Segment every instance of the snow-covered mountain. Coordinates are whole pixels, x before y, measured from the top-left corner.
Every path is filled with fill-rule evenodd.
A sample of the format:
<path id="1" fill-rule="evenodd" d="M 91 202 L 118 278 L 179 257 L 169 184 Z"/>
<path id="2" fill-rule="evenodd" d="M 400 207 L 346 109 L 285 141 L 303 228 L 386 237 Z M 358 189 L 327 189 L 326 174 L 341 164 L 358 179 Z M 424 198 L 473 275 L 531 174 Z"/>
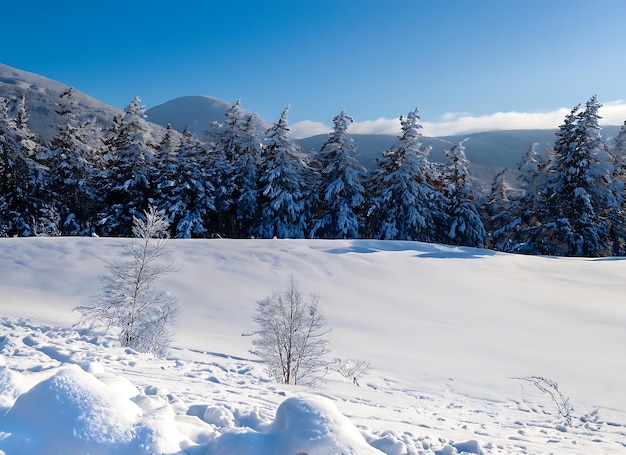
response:
<path id="1" fill-rule="evenodd" d="M 148 121 L 162 126 L 167 126 L 168 122 L 176 130 L 182 133 L 187 126 L 190 131 L 199 137 L 205 137 L 210 124 L 213 122 L 224 123 L 226 111 L 232 107 L 233 103 L 209 96 L 187 96 L 177 98 L 146 110 L 146 116 Z M 265 132 L 271 125 L 258 116 L 260 132 Z M 242 107 L 244 115 L 251 112 Z"/>
<path id="2" fill-rule="evenodd" d="M 11 107 L 14 115 L 17 108 L 17 102 L 25 95 L 27 112 L 29 120 L 29 128 L 37 135 L 45 140 L 51 139 L 56 134 L 56 127 L 60 122 L 59 117 L 56 111 L 60 95 L 67 90 L 69 86 L 36 74 L 19 70 L 0 63 L 0 97 L 15 100 Z M 76 109 L 76 116 L 79 121 L 95 120 L 99 126 L 108 125 L 120 110 L 99 101 L 79 91 L 74 91 L 73 98 Z"/>
<path id="3" fill-rule="evenodd" d="M 182 133 L 186 126 L 190 131 L 200 137 L 204 137 L 210 123 L 214 121 L 223 122 L 226 110 L 232 106 L 232 103 L 208 96 L 185 96 L 168 101 L 160 105 L 147 109 L 146 114 L 148 121 L 164 126 L 169 123 L 176 130 Z"/>
<path id="4" fill-rule="evenodd" d="M 480 182 L 487 183 L 503 168 L 515 169 L 520 159 L 532 143 L 538 142 L 541 147 L 550 147 L 554 140 L 554 130 L 507 130 L 475 133 L 443 137 L 426 137 L 423 143 L 432 147 L 430 160 L 434 162 L 445 162 L 444 152 L 456 142 L 468 138 L 465 152 L 471 163 L 474 175 Z M 68 86 L 41 76 L 0 64 L 0 97 L 18 100 L 25 94 L 31 130 L 46 140 L 50 139 L 55 133 L 55 126 L 60 122 L 55 111 L 59 96 Z M 230 102 L 207 96 L 184 96 L 146 110 L 147 121 L 164 128 L 170 122 L 174 129 L 180 132 L 187 126 L 200 137 L 204 136 L 211 121 L 224 122 L 226 110 L 232 106 Z M 358 155 L 365 166 L 371 168 L 381 153 L 392 145 L 397 138 L 392 135 L 354 134 L 352 137 L 358 149 Z M 79 121 L 94 119 L 101 125 L 108 125 L 119 110 L 76 90 L 74 97 L 77 105 Z M 305 152 L 319 149 L 328 135 L 318 135 L 296 141 Z M 605 126 L 602 131 L 605 138 L 614 137 L 620 127 L 614 126 Z M 269 127 L 271 122 L 260 118 L 262 128 Z M 161 128 L 155 127 L 155 137 L 159 137 Z M 13 103 L 14 110 L 18 103 Z"/>

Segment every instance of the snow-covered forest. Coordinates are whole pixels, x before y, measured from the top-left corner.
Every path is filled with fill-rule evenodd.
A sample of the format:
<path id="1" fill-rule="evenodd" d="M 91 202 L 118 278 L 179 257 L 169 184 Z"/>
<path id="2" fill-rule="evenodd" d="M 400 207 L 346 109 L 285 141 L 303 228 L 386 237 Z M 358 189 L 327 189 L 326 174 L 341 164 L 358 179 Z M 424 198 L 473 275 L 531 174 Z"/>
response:
<path id="1" fill-rule="evenodd" d="M 347 131 L 353 120 L 344 110 L 334 118 L 334 128 L 319 150 L 303 152 L 288 136 L 288 106 L 267 130 L 259 118 L 236 103 L 227 110 L 222 123 L 212 122 L 203 137 L 150 124 L 145 118 L 145 109 L 137 97 L 105 127 L 90 121 L 79 121 L 74 109 L 72 88 L 59 95 L 55 108 L 60 121 L 51 140 L 44 140 L 30 130 L 26 98 L 0 100 L 0 236 L 72 235 L 131 236 L 132 216 L 140 214 L 150 204 L 165 212 L 174 238 L 294 238 L 410 240 L 489 248 L 502 251 L 565 256 L 599 256 L 624 255 L 626 247 L 626 227 L 622 214 L 626 176 L 626 128 L 610 142 L 602 138 L 598 112 L 601 103 L 594 97 L 572 109 L 555 135 L 554 148 L 544 149 L 532 144 L 519 165 L 519 181 L 507 182 L 504 171 L 495 178 L 489 191 L 480 191 L 471 175 L 463 140 L 448 149 L 443 164 L 429 161 L 429 147 L 424 146 L 418 109 L 401 118 L 402 131 L 393 146 L 381 152 L 373 169 L 366 170 L 358 159 L 358 152 Z"/>

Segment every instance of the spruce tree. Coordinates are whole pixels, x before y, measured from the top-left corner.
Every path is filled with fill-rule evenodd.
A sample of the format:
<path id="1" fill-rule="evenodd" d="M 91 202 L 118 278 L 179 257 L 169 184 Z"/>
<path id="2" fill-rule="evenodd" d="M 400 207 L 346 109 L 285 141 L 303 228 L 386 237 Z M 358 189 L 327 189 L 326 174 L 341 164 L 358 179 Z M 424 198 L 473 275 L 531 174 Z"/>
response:
<path id="1" fill-rule="evenodd" d="M 260 208 L 261 216 L 260 221 L 255 230 L 256 234 L 263 238 L 304 238 L 307 227 L 307 218 L 305 200 L 305 184 L 304 167 L 299 155 L 299 148 L 287 138 L 288 128 L 287 116 L 289 105 L 283 111 L 279 120 L 267 132 L 266 144 L 261 155 L 260 177 L 259 179 L 261 187 Z"/>
<path id="2" fill-rule="evenodd" d="M 90 161 L 93 151 L 84 138 L 83 133 L 74 113 L 73 89 L 71 88 L 61 94 L 59 99 L 57 113 L 62 121 L 57 127 L 57 133 L 50 143 L 50 152 L 46 161 L 49 168 L 49 189 L 55 200 L 55 206 L 58 211 L 61 221 L 59 229 L 63 235 L 84 235 L 90 233 L 95 197 L 91 184 L 93 171 Z"/>
<path id="3" fill-rule="evenodd" d="M 618 256 L 622 256 L 626 255 L 626 221 L 621 214 L 626 213 L 626 199 L 625 195 L 626 187 L 626 120 L 621 127 L 616 137 L 610 145 L 609 151 L 613 166 L 612 172 L 611 189 L 615 196 L 618 209 L 612 212 L 611 225 L 609 234 L 611 238 L 613 251 L 613 255 Z"/>
<path id="4" fill-rule="evenodd" d="M 441 236 L 439 229 L 444 224 L 445 214 L 443 210 L 442 197 L 434 188 L 429 180 L 430 166 L 427 157 L 430 149 L 423 146 L 419 113 L 418 109 L 408 114 L 406 119 L 401 118 L 402 134 L 395 145 L 384 153 L 377 161 L 377 167 L 368 179 L 367 192 L 370 196 L 367 211 L 369 234 L 375 238 L 384 239 L 414 240 L 429 242 L 437 241 Z"/>
<path id="5" fill-rule="evenodd" d="M 159 203 L 159 207 L 164 211 L 166 220 L 170 223 L 172 236 L 179 238 L 204 237 L 207 233 L 205 222 L 209 211 L 214 211 L 213 192 L 213 187 L 207 173 L 206 166 L 201 157 L 204 151 L 204 147 L 199 140 L 187 129 L 183 132 L 181 143 L 176 139 L 174 131 L 168 129 L 160 147 L 160 166 L 161 172 L 156 182 Z"/>
<path id="6" fill-rule="evenodd" d="M 153 196 L 151 180 L 155 146 L 149 135 L 149 129 L 144 116 L 145 108 L 141 104 L 140 98 L 136 97 L 125 109 L 122 116 L 117 120 L 112 135 L 107 141 L 109 147 L 110 159 L 103 176 L 107 198 L 105 205 L 102 223 L 101 233 L 106 235 L 130 237 L 132 233 L 133 217 L 141 216 Z"/>
<path id="7" fill-rule="evenodd" d="M 207 178 L 214 187 L 214 202 L 215 210 L 208 213 L 208 218 L 205 223 L 211 234 L 219 236 L 231 236 L 233 227 L 230 215 L 233 205 L 233 170 L 231 161 L 228 159 L 226 149 L 223 145 L 223 136 L 225 133 L 225 125 L 213 120 L 209 125 L 206 135 L 206 140 L 203 144 L 204 149 L 201 153 L 203 160 L 206 165 L 205 169 Z"/>
<path id="8" fill-rule="evenodd" d="M 498 250 L 505 250 L 510 241 L 511 233 L 516 227 L 519 220 L 517 212 L 517 200 L 515 191 L 508 182 L 506 178 L 507 169 L 503 169 L 494 177 L 486 203 L 481 208 L 482 217 L 484 221 L 485 228 L 488 233 L 487 242 L 487 247 Z"/>
<path id="9" fill-rule="evenodd" d="M 258 168 L 260 164 L 261 145 L 262 141 L 259 135 L 259 122 L 257 116 L 253 114 L 246 114 L 241 107 L 240 101 L 238 101 L 225 112 L 226 122 L 218 128 L 213 128 L 211 138 L 214 145 L 211 152 L 213 163 L 212 179 L 216 184 L 216 218 L 215 223 L 220 234 L 230 237 L 249 237 L 258 218 Z"/>
<path id="10" fill-rule="evenodd" d="M 594 95 L 586 104 L 584 109 L 577 105 L 568 115 L 556 134 L 554 153 L 555 159 L 549 186 L 549 209 L 548 218 L 544 224 L 539 253 L 573 256 L 602 256 L 610 254 L 612 248 L 609 235 L 611 218 L 617 209 L 616 199 L 611 190 L 611 177 L 609 171 L 608 159 L 601 136 L 598 111 L 601 106 Z"/>
<path id="11" fill-rule="evenodd" d="M 4 225 L 3 232 L 8 236 L 31 236 L 37 234 L 41 229 L 42 218 L 51 212 L 45 201 L 45 192 L 47 185 L 47 175 L 46 170 L 39 160 L 43 151 L 41 146 L 34 141 L 34 135 L 28 127 L 28 121 L 25 98 L 21 98 L 18 115 L 15 119 L 9 118 L 9 102 L 5 99 L 0 99 L 0 192 L 4 209 L 0 214 L 0 224 Z"/>
<path id="12" fill-rule="evenodd" d="M 238 232 L 237 225 L 237 211 L 236 204 L 240 194 L 237 178 L 238 171 L 236 168 L 238 159 L 243 147 L 243 112 L 239 100 L 225 111 L 226 121 L 219 130 L 214 130 L 214 136 L 216 140 L 211 153 L 214 164 L 213 180 L 217 183 L 216 203 L 218 232 L 223 236 L 230 237 L 236 237 Z"/>
<path id="13" fill-rule="evenodd" d="M 537 143 L 533 143 L 518 164 L 519 175 L 518 179 L 521 185 L 522 195 L 511 202 L 502 225 L 493 235 L 495 240 L 494 247 L 500 250 L 513 253 L 536 254 L 541 243 L 544 232 L 543 224 L 547 219 L 549 206 L 548 195 L 548 182 L 552 171 L 553 161 L 553 151 L 548 149 L 539 149 Z"/>
<path id="14" fill-rule="evenodd" d="M 456 245 L 461 245 L 475 247 L 483 247 L 487 234 L 476 205 L 478 196 L 474 189 L 469 169 L 469 162 L 465 154 L 464 140 L 454 145 L 444 153 L 448 160 L 442 172 L 443 184 L 442 192 L 446 199 L 448 224 L 447 237 L 449 243 Z"/>
<path id="15" fill-rule="evenodd" d="M 262 147 L 262 141 L 258 133 L 258 117 L 254 114 L 247 114 L 242 120 L 242 139 L 240 153 L 235 157 L 234 166 L 234 182 L 237 189 L 237 197 L 235 201 L 237 230 L 238 236 L 245 237 L 254 235 L 254 228 L 259 216 L 259 202 L 260 196 L 259 181 Z"/>
<path id="16" fill-rule="evenodd" d="M 356 148 L 346 131 L 353 120 L 344 110 L 333 119 L 334 128 L 321 148 L 319 156 L 321 167 L 316 188 L 316 193 L 320 199 L 311 237 L 332 238 L 360 238 L 360 209 L 364 199 L 364 183 L 365 169 L 358 161 L 356 157 Z"/>
<path id="17" fill-rule="evenodd" d="M 175 133 L 170 123 L 168 123 L 163 138 L 159 144 L 156 152 L 155 174 L 153 179 L 154 183 L 156 208 L 164 213 L 164 218 L 171 228 L 170 237 L 176 237 L 176 226 L 181 208 L 181 202 L 176 193 L 181 184 L 179 165 L 180 144 L 175 136 Z"/>

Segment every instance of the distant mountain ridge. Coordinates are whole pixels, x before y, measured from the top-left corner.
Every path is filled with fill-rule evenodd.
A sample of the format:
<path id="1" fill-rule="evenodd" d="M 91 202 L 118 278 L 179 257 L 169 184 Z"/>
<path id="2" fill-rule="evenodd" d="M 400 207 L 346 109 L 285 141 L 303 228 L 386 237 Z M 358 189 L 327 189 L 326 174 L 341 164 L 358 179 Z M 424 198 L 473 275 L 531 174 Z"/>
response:
<path id="1" fill-rule="evenodd" d="M 542 147 L 552 147 L 555 130 L 502 130 L 441 137 L 424 137 L 424 144 L 432 147 L 429 159 L 434 162 L 445 162 L 444 151 L 460 140 L 469 139 L 465 144 L 467 157 L 471 161 L 473 174 L 480 182 L 488 182 L 503 168 L 516 169 L 518 162 L 533 142 Z M 38 75 L 0 64 L 0 97 L 18 100 L 25 94 L 30 129 L 45 140 L 51 139 L 56 132 L 56 126 L 60 121 L 55 111 L 59 97 L 69 86 Z M 174 129 L 180 132 L 187 126 L 198 136 L 203 137 L 212 121 L 224 123 L 226 111 L 233 103 L 208 96 L 183 96 L 146 110 L 147 119 L 158 130 L 170 123 Z M 73 95 L 77 110 L 77 118 L 82 121 L 93 119 L 100 125 L 107 125 L 121 111 L 76 90 Z M 363 134 L 353 134 L 352 138 L 357 148 L 359 158 L 367 168 L 372 168 L 377 157 L 394 144 L 397 138 L 393 135 Z M 324 134 L 296 140 L 305 152 L 318 151 L 328 136 Z M 604 138 L 614 137 L 619 130 L 619 126 L 603 126 Z M 259 117 L 263 127 L 269 127 L 269 123 Z M 13 110 L 18 105 L 14 103 Z"/>
<path id="2" fill-rule="evenodd" d="M 520 159 L 533 143 L 537 143 L 540 148 L 553 146 L 556 130 L 548 130 L 535 129 L 531 130 L 505 130 L 464 134 L 439 137 L 424 137 L 423 144 L 432 148 L 428 159 L 434 162 L 445 162 L 444 152 L 456 143 L 465 140 L 466 155 L 472 164 L 482 166 L 493 166 L 501 168 L 516 168 Z M 396 135 L 364 134 L 353 134 L 351 136 L 358 150 L 359 156 L 364 165 L 369 168 L 373 166 L 375 160 L 385 150 L 392 146 L 397 139 Z M 304 151 L 313 150 L 318 150 L 329 135 L 323 134 L 297 140 Z M 619 126 L 604 126 L 603 131 L 604 137 L 614 137 L 619 130 Z"/>
<path id="3" fill-rule="evenodd" d="M 470 161 L 475 178 L 484 184 L 491 181 L 496 174 L 506 167 L 514 173 L 521 158 L 533 143 L 538 143 L 540 148 L 553 147 L 555 130 L 505 130 L 473 133 L 439 137 L 424 137 L 424 145 L 432 147 L 429 158 L 433 162 L 445 162 L 444 152 L 456 143 L 465 139 L 466 155 Z M 231 107 L 232 103 L 208 96 L 185 96 L 167 102 L 147 110 L 146 114 L 149 121 L 165 126 L 169 123 L 180 133 L 187 125 L 197 136 L 204 137 L 211 121 L 224 122 L 226 110 Z M 370 134 L 353 134 L 351 136 L 357 148 L 359 159 L 368 170 L 374 167 L 376 158 L 393 145 L 398 137 L 394 135 Z M 318 151 L 329 135 L 323 134 L 295 140 L 305 152 Z M 602 133 L 606 137 L 616 136 L 619 126 L 605 126 Z M 259 117 L 268 128 L 270 124 Z"/>
<path id="4" fill-rule="evenodd" d="M 202 137 L 209 128 L 209 124 L 213 121 L 223 122 L 225 118 L 224 114 L 232 105 L 232 103 L 208 96 L 187 96 L 174 99 L 146 110 L 146 114 L 148 121 L 164 126 L 171 124 L 172 128 L 182 133 L 187 126 L 191 132 Z"/>
<path id="5" fill-rule="evenodd" d="M 509 130 L 474 133 L 441 137 L 424 137 L 424 145 L 432 147 L 430 161 L 441 162 L 445 160 L 444 151 L 455 143 L 465 139 L 470 139 L 465 143 L 467 155 L 473 165 L 500 168 L 515 168 L 521 157 L 532 143 L 538 142 L 541 148 L 553 145 L 555 130 Z M 185 96 L 168 101 L 146 111 L 147 120 L 165 127 L 169 122 L 175 130 L 182 132 L 186 126 L 196 135 L 204 137 L 211 121 L 224 122 L 226 111 L 231 107 L 232 103 L 208 96 Z M 358 151 L 359 157 L 367 168 L 373 168 L 376 158 L 396 142 L 397 136 L 380 134 L 351 134 Z M 295 140 L 305 152 L 319 150 L 329 135 L 323 134 Z M 271 125 L 261 119 L 267 127 Z"/>
<path id="6" fill-rule="evenodd" d="M 232 107 L 234 103 L 229 102 L 216 98 L 208 96 L 185 96 L 170 100 L 164 103 L 146 110 L 146 116 L 148 121 L 163 126 L 171 125 L 173 129 L 182 133 L 185 128 L 189 128 L 190 131 L 199 137 L 205 137 L 210 124 L 215 121 L 219 123 L 224 123 L 226 111 Z M 257 115 L 261 128 L 263 131 L 270 127 L 270 124 Z M 243 112 L 249 114 L 253 113 L 242 108 Z"/>

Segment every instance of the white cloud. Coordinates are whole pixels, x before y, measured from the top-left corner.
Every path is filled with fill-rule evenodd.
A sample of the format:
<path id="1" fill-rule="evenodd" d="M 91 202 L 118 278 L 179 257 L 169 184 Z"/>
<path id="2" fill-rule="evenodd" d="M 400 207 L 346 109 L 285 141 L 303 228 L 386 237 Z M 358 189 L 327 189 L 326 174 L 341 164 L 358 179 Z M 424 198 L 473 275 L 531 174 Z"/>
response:
<path id="1" fill-rule="evenodd" d="M 326 134 L 332 131 L 332 128 L 326 125 L 321 122 L 317 122 L 307 120 L 301 121 L 289 126 L 289 137 L 295 139 L 299 139 L 313 136 L 321 134 Z"/>
<path id="2" fill-rule="evenodd" d="M 354 134 L 387 134 L 396 135 L 400 133 L 401 124 L 398 118 L 393 119 L 379 118 L 375 120 L 368 120 L 361 122 L 356 122 L 350 125 L 348 132 Z"/>
<path id="3" fill-rule="evenodd" d="M 599 114 L 603 117 L 601 120 L 601 124 L 610 125 L 622 125 L 626 119 L 626 103 L 623 99 L 614 101 L 603 103 L 603 107 L 600 110 Z"/>
<path id="4" fill-rule="evenodd" d="M 459 119 L 460 118 L 467 117 L 472 115 L 471 112 L 452 112 L 450 113 L 445 113 L 442 115 L 440 120 L 443 122 L 452 122 Z"/>
<path id="5" fill-rule="evenodd" d="M 562 123 L 565 116 L 570 110 L 562 108 L 557 110 L 549 112 L 534 113 L 518 112 L 499 112 L 492 114 L 481 116 L 463 115 L 452 120 L 439 122 L 423 122 L 423 134 L 429 136 L 443 136 L 470 133 L 483 131 L 504 130 L 547 129 L 557 128 Z"/>
<path id="6" fill-rule="evenodd" d="M 562 124 L 566 115 L 570 112 L 572 108 L 561 108 L 546 112 L 499 112 L 492 114 L 474 117 L 471 113 L 463 112 L 444 113 L 437 122 L 422 122 L 423 129 L 422 133 L 426 136 L 445 136 L 495 130 L 555 129 Z M 353 123 L 348 131 L 353 134 L 383 134 L 400 135 L 400 125 L 399 118 L 392 119 L 378 118 L 379 119 Z M 605 102 L 599 112 L 602 125 L 622 125 L 626 119 L 626 101 L 622 100 Z M 330 127 L 320 122 L 304 121 L 297 123 L 291 127 L 291 135 L 295 138 L 302 138 L 311 136 L 315 134 L 323 134 L 331 131 Z"/>

